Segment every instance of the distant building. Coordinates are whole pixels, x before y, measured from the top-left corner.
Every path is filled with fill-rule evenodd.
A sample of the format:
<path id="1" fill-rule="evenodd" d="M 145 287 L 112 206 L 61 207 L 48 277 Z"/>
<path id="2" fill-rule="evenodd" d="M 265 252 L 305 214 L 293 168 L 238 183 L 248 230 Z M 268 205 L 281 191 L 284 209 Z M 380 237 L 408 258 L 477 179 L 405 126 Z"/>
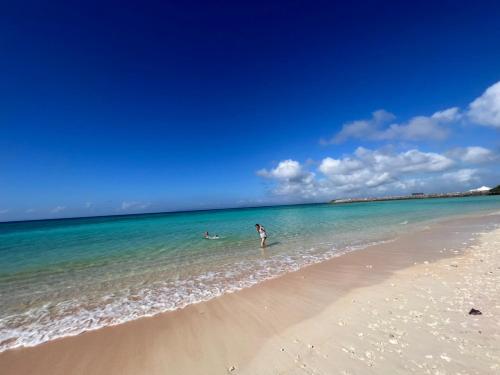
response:
<path id="1" fill-rule="evenodd" d="M 492 189 L 491 188 L 486 186 L 481 186 L 481 187 L 474 189 L 469 190 L 469 192 L 487 192 Z"/>
<path id="2" fill-rule="evenodd" d="M 426 195 L 422 192 L 415 192 L 417 193 L 413 193 L 410 195 L 415 196 L 422 196 Z"/>

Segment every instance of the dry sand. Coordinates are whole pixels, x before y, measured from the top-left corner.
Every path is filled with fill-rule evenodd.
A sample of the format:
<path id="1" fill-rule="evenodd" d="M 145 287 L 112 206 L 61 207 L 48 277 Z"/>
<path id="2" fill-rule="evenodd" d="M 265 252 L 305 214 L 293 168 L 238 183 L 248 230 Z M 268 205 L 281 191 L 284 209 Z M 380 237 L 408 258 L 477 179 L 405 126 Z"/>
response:
<path id="1" fill-rule="evenodd" d="M 451 220 L 421 231 L 402 236 L 395 241 L 351 253 L 298 271 L 245 290 L 169 313 L 50 342 L 31 348 L 10 350 L 0 354 L 1 374 L 335 374 L 393 374 L 397 373 L 438 374 L 500 374 L 500 214 L 479 217 Z M 483 315 L 468 315 L 470 308 L 479 309 Z"/>

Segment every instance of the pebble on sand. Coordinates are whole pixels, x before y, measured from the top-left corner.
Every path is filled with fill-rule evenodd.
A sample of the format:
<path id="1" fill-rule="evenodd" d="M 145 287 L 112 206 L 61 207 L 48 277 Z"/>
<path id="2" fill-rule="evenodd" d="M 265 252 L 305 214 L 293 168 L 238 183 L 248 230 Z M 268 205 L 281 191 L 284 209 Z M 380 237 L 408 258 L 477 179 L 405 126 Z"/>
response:
<path id="1" fill-rule="evenodd" d="M 451 358 L 449 357 L 444 353 L 442 354 L 441 354 L 440 358 L 446 361 L 447 362 L 451 362 Z"/>

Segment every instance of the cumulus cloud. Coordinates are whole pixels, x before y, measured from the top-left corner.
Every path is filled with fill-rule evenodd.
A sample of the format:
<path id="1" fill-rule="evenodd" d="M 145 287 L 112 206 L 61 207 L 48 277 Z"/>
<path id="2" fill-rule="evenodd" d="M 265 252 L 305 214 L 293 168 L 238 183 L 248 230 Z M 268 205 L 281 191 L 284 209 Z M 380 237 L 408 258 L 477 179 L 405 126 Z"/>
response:
<path id="1" fill-rule="evenodd" d="M 454 161 L 445 156 L 437 153 L 429 152 L 422 152 L 416 149 L 412 149 L 401 153 L 394 153 L 389 151 L 379 150 L 374 151 L 361 147 L 356 149 L 355 154 L 364 164 L 372 165 L 375 170 L 399 171 L 403 173 L 414 172 L 437 172 L 445 170 L 452 166 Z"/>
<path id="2" fill-rule="evenodd" d="M 334 143 L 335 144 L 341 143 L 351 138 L 355 138 L 359 139 L 361 138 L 373 140 L 383 140 L 383 132 L 382 127 L 395 119 L 395 115 L 382 109 L 372 113 L 372 117 L 370 119 L 358 120 L 344 124 L 341 131 L 335 136 L 329 140 L 321 140 L 321 143 L 326 144 Z"/>
<path id="3" fill-rule="evenodd" d="M 481 125 L 494 127 L 500 129 L 500 81 L 491 86 L 479 97 L 469 104 L 468 116 L 472 122 Z"/>
<path id="4" fill-rule="evenodd" d="M 323 160 L 318 168 L 320 172 L 330 180 L 336 188 L 341 188 L 353 190 L 358 190 L 365 187 L 371 188 L 399 181 L 403 176 L 411 174 L 439 172 L 450 168 L 455 162 L 443 155 L 432 153 L 427 153 L 414 149 L 404 152 L 396 153 L 380 150 L 370 150 L 365 148 L 359 147 L 355 152 L 353 157 L 349 156 L 341 159 L 335 159 L 328 157 Z"/>
<path id="5" fill-rule="evenodd" d="M 58 206 L 54 207 L 51 211 L 51 213 L 59 213 L 65 210 L 66 208 L 66 206 Z"/>
<path id="6" fill-rule="evenodd" d="M 476 169 L 461 169 L 456 171 L 444 173 L 442 177 L 443 177 L 444 180 L 451 180 L 461 184 L 468 184 L 472 182 L 477 182 L 479 181 L 478 174 L 478 170 Z"/>
<path id="7" fill-rule="evenodd" d="M 456 148 L 446 153 L 451 157 L 457 158 L 466 163 L 473 163 L 475 164 L 492 162 L 498 159 L 498 155 L 491 150 L 483 147 L 477 146 L 469 146 L 471 147 L 460 148 Z"/>
<path id="8" fill-rule="evenodd" d="M 305 198 L 331 198 L 335 196 L 348 196 L 390 193 L 408 193 L 417 189 L 426 191 L 455 190 L 465 189 L 480 180 L 481 171 L 476 168 L 470 168 L 466 165 L 481 163 L 492 155 L 491 151 L 480 147 L 467 147 L 459 153 L 455 151 L 444 154 L 413 149 L 397 152 L 391 149 L 370 149 L 359 147 L 353 153 L 340 158 L 326 157 L 317 165 L 314 173 L 305 166 L 294 160 L 283 160 L 276 167 L 269 170 L 265 169 L 258 171 L 257 174 L 273 182 L 272 192 L 277 195 L 295 196 Z"/>
<path id="9" fill-rule="evenodd" d="M 150 203 L 146 203 L 137 201 L 123 201 L 121 205 L 121 209 L 126 211 L 127 210 L 131 210 L 144 209 L 150 206 Z"/>
<path id="10" fill-rule="evenodd" d="M 344 123 L 340 132 L 328 140 L 320 139 L 321 144 L 338 144 L 351 139 L 357 139 L 367 141 L 409 141 L 442 140 L 448 137 L 451 125 L 464 119 L 473 124 L 488 126 L 500 129 L 500 81 L 487 88 L 482 95 L 471 102 L 465 111 L 461 111 L 459 107 L 453 107 L 436 112 L 429 116 L 416 116 L 403 123 L 395 122 L 396 117 L 391 113 L 383 109 L 373 112 L 371 118 Z"/>
<path id="11" fill-rule="evenodd" d="M 290 180 L 300 178 L 303 174 L 302 165 L 301 167 L 300 163 L 294 160 L 289 159 L 280 162 L 276 168 L 270 170 L 262 169 L 257 172 L 260 175 L 264 177 L 271 177 L 279 179 Z"/>
<path id="12" fill-rule="evenodd" d="M 434 113 L 431 117 L 421 116 L 412 117 L 408 122 L 400 124 L 391 124 L 388 129 L 382 132 L 383 139 L 388 140 L 420 141 L 425 140 L 442 140 L 448 137 L 450 130 L 443 125 L 451 122 L 450 118 L 452 118 L 451 114 L 455 114 L 455 117 L 458 118 L 458 108 L 451 108 L 447 110 Z"/>
<path id="13" fill-rule="evenodd" d="M 321 140 L 321 144 L 338 144 L 350 139 L 359 139 L 373 141 L 399 140 L 408 141 L 435 140 L 440 140 L 444 139 L 448 136 L 449 130 L 446 125 L 458 120 L 461 116 L 458 106 L 437 112 L 430 116 L 418 116 L 411 118 L 408 122 L 398 123 L 393 122 L 396 117 L 391 113 L 384 110 L 379 110 L 373 113 L 371 119 L 359 120 L 344 124 L 340 132 L 328 141 Z"/>
<path id="14" fill-rule="evenodd" d="M 441 122 L 451 122 L 459 120 L 462 116 L 458 107 L 454 107 L 441 111 L 435 112 L 431 117 L 432 119 L 437 120 Z"/>
<path id="15" fill-rule="evenodd" d="M 274 190 L 274 193 L 278 195 L 291 195 L 298 194 L 304 196 L 312 196 L 316 195 L 315 180 L 314 181 L 315 174 L 304 169 L 304 167 L 297 161 L 291 159 L 287 159 L 278 163 L 278 165 L 273 169 L 268 170 L 264 169 L 257 171 L 257 175 L 269 179 L 279 181 Z"/>
<path id="16" fill-rule="evenodd" d="M 357 140 L 395 143 L 406 150 L 396 152 L 390 148 L 371 149 L 359 147 L 352 153 L 337 157 L 326 157 L 317 164 L 301 163 L 295 160 L 290 159 L 279 162 L 275 168 L 259 170 L 257 174 L 271 181 L 274 193 L 283 195 L 292 194 L 304 197 L 330 197 L 334 195 L 352 196 L 357 194 L 364 195 L 375 193 L 407 193 L 411 191 L 440 191 L 464 189 L 480 181 L 493 181 L 499 177 L 497 162 L 500 158 L 499 152 L 480 146 L 459 147 L 441 153 L 421 151 L 415 146 L 408 150 L 408 145 L 416 142 L 430 140 L 439 141 L 445 139 L 458 124 L 466 126 L 477 124 L 500 129 L 500 81 L 491 86 L 479 97 L 472 101 L 467 108 L 452 107 L 438 111 L 430 115 L 412 117 L 406 121 L 396 121 L 395 115 L 383 109 L 373 112 L 370 118 L 345 123 L 339 132 L 330 139 L 320 141 L 324 144 L 337 144 L 350 140 Z"/>

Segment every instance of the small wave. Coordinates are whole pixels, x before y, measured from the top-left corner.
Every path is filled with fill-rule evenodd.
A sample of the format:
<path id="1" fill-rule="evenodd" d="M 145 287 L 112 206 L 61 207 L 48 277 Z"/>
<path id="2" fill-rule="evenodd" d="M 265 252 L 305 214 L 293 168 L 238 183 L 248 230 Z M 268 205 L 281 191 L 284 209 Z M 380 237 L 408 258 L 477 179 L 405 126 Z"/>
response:
<path id="1" fill-rule="evenodd" d="M 253 286 L 265 280 L 276 278 L 286 273 L 296 271 L 304 267 L 337 257 L 352 251 L 359 250 L 375 244 L 388 242 L 391 240 L 352 245 L 341 249 L 331 246 L 329 250 L 319 254 L 313 246 L 293 255 L 282 255 L 252 262 L 243 260 L 232 265 L 230 270 L 212 271 L 184 280 L 173 280 L 158 282 L 136 291 L 129 291 L 120 297 L 115 294 L 106 295 L 92 303 L 83 296 L 80 300 L 69 300 L 55 304 L 51 303 L 25 311 L 21 314 L 7 316 L 0 319 L 0 352 L 17 347 L 31 347 L 55 339 L 75 335 L 109 326 L 117 325 L 133 320 L 183 308 L 189 305 L 207 301 L 219 296 Z"/>

